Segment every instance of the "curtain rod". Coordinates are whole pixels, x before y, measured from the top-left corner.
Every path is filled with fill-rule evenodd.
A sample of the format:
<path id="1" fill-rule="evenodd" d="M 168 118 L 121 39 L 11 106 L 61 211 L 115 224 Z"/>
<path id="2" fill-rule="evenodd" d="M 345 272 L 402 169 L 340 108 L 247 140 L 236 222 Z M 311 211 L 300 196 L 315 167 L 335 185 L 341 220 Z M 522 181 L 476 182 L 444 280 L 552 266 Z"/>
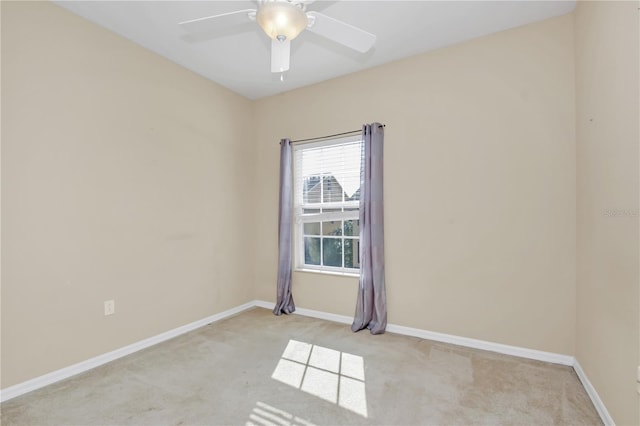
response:
<path id="1" fill-rule="evenodd" d="M 357 129 L 359 130 L 354 130 L 335 134 L 306 139 L 294 140 L 291 141 L 292 144 L 297 143 L 307 142 L 320 140 L 339 136 L 343 136 L 352 134 L 361 133 L 363 129 Z M 378 127 L 385 127 L 387 126 L 383 124 Z"/>

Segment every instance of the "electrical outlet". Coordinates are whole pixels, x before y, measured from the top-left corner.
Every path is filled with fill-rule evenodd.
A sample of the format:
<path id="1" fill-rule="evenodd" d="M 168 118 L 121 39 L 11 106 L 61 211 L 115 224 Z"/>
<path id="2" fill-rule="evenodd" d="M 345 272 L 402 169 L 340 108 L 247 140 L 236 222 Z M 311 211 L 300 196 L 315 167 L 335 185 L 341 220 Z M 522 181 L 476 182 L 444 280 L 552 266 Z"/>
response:
<path id="1" fill-rule="evenodd" d="M 109 300 L 104 302 L 104 314 L 105 316 L 112 315 L 115 313 L 115 304 L 114 300 Z"/>

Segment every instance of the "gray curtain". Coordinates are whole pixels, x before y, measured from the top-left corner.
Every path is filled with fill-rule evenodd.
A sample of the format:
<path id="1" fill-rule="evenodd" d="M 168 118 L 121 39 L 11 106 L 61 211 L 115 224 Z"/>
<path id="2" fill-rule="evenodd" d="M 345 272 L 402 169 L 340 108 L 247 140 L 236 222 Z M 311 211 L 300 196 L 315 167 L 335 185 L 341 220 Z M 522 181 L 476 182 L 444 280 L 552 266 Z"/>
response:
<path id="1" fill-rule="evenodd" d="M 372 334 L 384 334 L 387 322 L 387 314 L 385 280 L 384 250 L 383 207 L 383 151 L 384 127 L 378 123 L 363 126 L 363 162 L 361 174 L 360 221 L 360 277 L 355 316 L 351 329 L 355 332 L 365 328 L 369 328 Z"/>
<path id="2" fill-rule="evenodd" d="M 292 149 L 290 139 L 282 139 L 281 144 L 280 168 L 279 213 L 279 243 L 278 266 L 277 289 L 277 301 L 273 311 L 274 315 L 289 314 L 295 311 L 295 305 L 291 291 L 292 275 L 292 223 L 293 207 L 292 200 L 293 196 L 292 159 Z"/>

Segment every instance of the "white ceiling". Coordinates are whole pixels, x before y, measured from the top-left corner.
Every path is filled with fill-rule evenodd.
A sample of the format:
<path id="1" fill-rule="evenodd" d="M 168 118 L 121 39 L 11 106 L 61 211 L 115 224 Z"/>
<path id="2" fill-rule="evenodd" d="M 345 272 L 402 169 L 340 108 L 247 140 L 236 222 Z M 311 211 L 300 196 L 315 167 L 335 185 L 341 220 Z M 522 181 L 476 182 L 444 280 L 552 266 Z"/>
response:
<path id="1" fill-rule="evenodd" d="M 481 36 L 571 12 L 575 6 L 575 0 L 567 1 L 369 1 L 365 0 L 317 1 L 307 7 L 346 22 L 377 35 L 376 45 L 368 53 L 360 54 L 306 30 L 291 43 L 291 69 L 284 74 L 284 81 L 280 81 L 280 74 L 270 73 L 270 40 L 255 22 L 249 22 L 225 33 L 214 31 L 195 35 L 186 33 L 177 22 L 244 9 L 256 8 L 256 2 L 239 0 L 231 1 L 53 1 L 59 5 L 250 99 L 256 99 L 290 90 Z"/>

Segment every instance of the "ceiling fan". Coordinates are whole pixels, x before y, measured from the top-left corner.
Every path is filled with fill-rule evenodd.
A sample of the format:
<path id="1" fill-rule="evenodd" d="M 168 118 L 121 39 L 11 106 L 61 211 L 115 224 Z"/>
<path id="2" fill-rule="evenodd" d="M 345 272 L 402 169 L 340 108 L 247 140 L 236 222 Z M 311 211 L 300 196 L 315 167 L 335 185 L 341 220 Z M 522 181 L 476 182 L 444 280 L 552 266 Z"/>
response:
<path id="1" fill-rule="evenodd" d="M 271 72 L 277 73 L 287 71 L 290 64 L 290 42 L 305 29 L 362 53 L 366 52 L 375 44 L 376 36 L 359 28 L 314 11 L 306 12 L 306 6 L 314 2 L 314 0 L 257 0 L 258 5 L 257 9 L 245 9 L 227 13 L 190 20 L 179 23 L 181 27 L 190 32 L 199 32 L 214 29 L 225 29 L 251 21 L 256 21 L 267 35 L 272 39 L 271 48 Z"/>

